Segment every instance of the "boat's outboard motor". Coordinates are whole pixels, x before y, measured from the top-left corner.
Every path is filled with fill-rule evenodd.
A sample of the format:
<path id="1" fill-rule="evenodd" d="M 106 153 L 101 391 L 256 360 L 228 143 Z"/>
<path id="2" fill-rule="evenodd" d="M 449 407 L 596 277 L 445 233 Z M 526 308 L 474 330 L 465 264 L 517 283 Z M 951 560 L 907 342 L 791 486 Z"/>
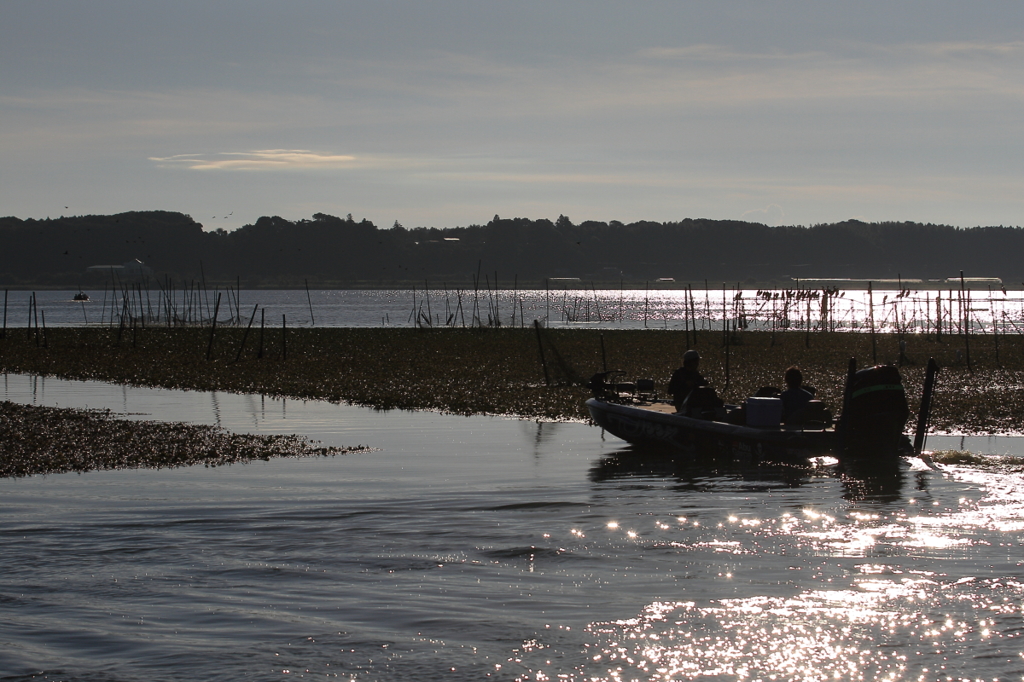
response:
<path id="1" fill-rule="evenodd" d="M 849 390 L 849 396 L 842 422 L 847 449 L 888 449 L 894 452 L 903 437 L 903 430 L 910 413 L 899 370 L 895 366 L 885 365 L 863 369 L 854 374 Z"/>

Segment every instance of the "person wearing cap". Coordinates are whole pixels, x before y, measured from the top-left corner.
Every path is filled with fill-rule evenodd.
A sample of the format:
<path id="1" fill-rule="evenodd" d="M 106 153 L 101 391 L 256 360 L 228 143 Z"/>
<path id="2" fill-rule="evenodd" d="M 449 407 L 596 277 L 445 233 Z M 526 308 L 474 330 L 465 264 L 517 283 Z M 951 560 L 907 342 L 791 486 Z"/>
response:
<path id="1" fill-rule="evenodd" d="M 794 365 L 785 370 L 784 379 L 787 389 L 780 394 L 783 405 L 783 412 L 782 419 L 783 423 L 796 423 L 800 421 L 800 416 L 814 396 L 812 390 L 803 387 L 803 378 L 801 370 Z"/>
<path id="2" fill-rule="evenodd" d="M 698 369 L 700 358 L 699 354 L 696 350 L 690 349 L 683 354 L 683 365 L 673 373 L 668 386 L 668 391 L 673 397 L 673 403 L 678 411 L 682 410 L 684 403 L 692 390 L 698 387 L 708 386 L 707 380 L 699 373 Z"/>

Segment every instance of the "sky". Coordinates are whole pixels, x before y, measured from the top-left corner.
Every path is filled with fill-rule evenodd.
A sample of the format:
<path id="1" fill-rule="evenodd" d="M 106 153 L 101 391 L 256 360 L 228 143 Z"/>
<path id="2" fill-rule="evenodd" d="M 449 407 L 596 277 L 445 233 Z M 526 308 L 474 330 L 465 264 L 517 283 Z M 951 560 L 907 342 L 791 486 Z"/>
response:
<path id="1" fill-rule="evenodd" d="M 0 0 L 0 215 L 37 218 L 159 209 L 186 213 L 209 229 L 234 229 L 266 215 L 298 220 L 320 213 L 371 220 L 380 227 L 452 227 L 486 223 L 494 217 L 673 222 L 687 218 L 737 219 L 776 225 L 809 225 L 847 220 L 924 222 L 963 226 L 1024 225 L 1024 2 L 900 1 L 633 0 L 453 1 L 446 0 L 126 1 Z"/>

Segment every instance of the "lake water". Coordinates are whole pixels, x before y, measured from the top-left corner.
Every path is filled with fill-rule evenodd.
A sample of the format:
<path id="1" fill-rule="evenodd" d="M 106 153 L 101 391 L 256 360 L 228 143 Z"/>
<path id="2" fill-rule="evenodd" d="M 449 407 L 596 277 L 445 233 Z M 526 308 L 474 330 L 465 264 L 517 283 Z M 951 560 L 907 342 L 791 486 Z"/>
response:
<path id="1" fill-rule="evenodd" d="M 766 330 L 780 329 L 811 330 L 867 331 L 873 324 L 876 331 L 934 332 L 941 316 L 943 333 L 955 334 L 967 324 L 973 333 L 1018 334 L 1024 332 L 1024 294 L 995 287 L 961 293 L 959 288 L 884 291 L 801 289 L 765 291 L 725 288 L 689 291 L 680 288 L 594 289 L 580 285 L 542 290 L 460 290 L 448 287 L 412 290 L 243 290 L 239 292 L 195 289 L 174 291 L 166 299 L 160 289 L 129 291 L 127 306 L 119 292 L 117 298 L 109 290 L 85 290 L 91 300 L 77 303 L 73 298 L 77 291 L 5 291 L 4 326 L 11 329 L 26 326 L 30 318 L 39 325 L 70 326 L 116 324 L 124 310 L 149 324 L 164 324 L 169 317 L 192 322 L 211 319 L 216 311 L 219 323 L 254 324 L 333 327 L 430 326 L 472 326 L 480 324 L 529 325 L 536 319 L 552 327 L 652 329 L 721 329 L 724 319 L 732 327 Z M 29 306 L 34 294 L 36 307 Z"/>
<path id="2" fill-rule="evenodd" d="M 374 446 L 371 452 L 326 458 L 285 459 L 216 468 L 98 472 L 0 480 L 0 680 L 98 681 L 343 679 L 368 680 L 1017 680 L 1024 678 L 1024 478 L 1015 471 L 915 464 L 872 478 L 841 477 L 835 470 L 682 461 L 628 446 L 590 426 L 400 412 L 230 394 L 170 391 L 9 375 L 0 377 L 0 399 L 43 405 L 109 408 L 126 418 L 185 420 L 249 432 L 300 433 L 328 444 Z M 1019 439 L 991 439 L 964 443 L 998 452 L 1019 452 Z M 931 439 L 931 447 L 960 446 L 959 439 Z"/>

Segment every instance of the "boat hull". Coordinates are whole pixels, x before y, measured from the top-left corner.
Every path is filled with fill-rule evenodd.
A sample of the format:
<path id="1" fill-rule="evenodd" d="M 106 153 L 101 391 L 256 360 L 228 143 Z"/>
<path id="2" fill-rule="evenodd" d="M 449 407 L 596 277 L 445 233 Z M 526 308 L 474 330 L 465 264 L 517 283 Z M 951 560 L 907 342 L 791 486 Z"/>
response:
<path id="1" fill-rule="evenodd" d="M 687 452 L 780 461 L 806 460 L 811 457 L 835 454 L 839 444 L 838 434 L 832 429 L 807 430 L 783 427 L 753 427 L 693 418 L 674 413 L 668 406 L 619 404 L 591 398 L 586 404 L 594 422 L 613 435 L 630 443 L 668 447 Z"/>

